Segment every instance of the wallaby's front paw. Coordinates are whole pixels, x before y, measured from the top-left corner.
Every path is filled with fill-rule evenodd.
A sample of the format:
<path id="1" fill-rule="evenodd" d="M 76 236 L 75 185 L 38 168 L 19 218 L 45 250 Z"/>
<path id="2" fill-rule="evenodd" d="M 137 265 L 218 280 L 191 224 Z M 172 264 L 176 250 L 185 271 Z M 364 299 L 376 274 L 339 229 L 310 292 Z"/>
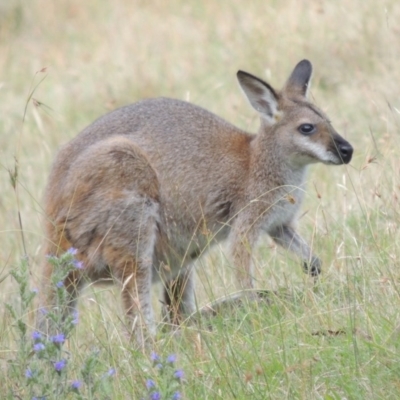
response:
<path id="1" fill-rule="evenodd" d="M 321 272 L 321 267 L 322 263 L 320 259 L 317 257 L 313 256 L 311 260 L 310 264 L 309 264 L 306 262 L 303 263 L 303 268 L 305 272 L 306 273 L 314 277 L 318 276 Z"/>

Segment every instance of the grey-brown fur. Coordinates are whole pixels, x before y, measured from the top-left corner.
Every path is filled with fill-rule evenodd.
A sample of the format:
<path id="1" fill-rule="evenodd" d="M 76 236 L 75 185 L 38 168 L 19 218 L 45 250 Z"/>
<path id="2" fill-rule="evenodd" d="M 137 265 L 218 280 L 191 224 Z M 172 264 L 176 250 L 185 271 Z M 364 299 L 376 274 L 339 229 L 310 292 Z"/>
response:
<path id="1" fill-rule="evenodd" d="M 164 98 L 146 100 L 121 108 L 101 117 L 61 149 L 53 165 L 46 193 L 47 233 L 47 254 L 57 254 L 72 246 L 78 249 L 78 258 L 85 264 L 82 277 L 78 272 L 66 282 L 71 288 L 71 303 L 75 300 L 77 291 L 84 279 L 94 281 L 111 277 L 121 284 L 127 313 L 134 326 L 147 326 L 152 334 L 154 327 L 150 296 L 150 284 L 160 279 L 165 283 L 165 299 L 170 309 L 173 320 L 179 322 L 181 315 L 195 312 L 192 263 L 212 243 L 228 238 L 239 288 L 248 289 L 253 287 L 251 252 L 260 235 L 265 231 L 280 245 L 290 250 L 304 260 L 313 276 L 320 272 L 320 262 L 303 239 L 296 233 L 293 226 L 303 198 L 307 167 L 311 163 L 341 164 L 351 161 L 352 147 L 335 132 L 323 112 L 310 105 L 306 98 L 311 72 L 311 64 L 304 59 L 296 67 L 282 91 L 274 91 L 269 85 L 247 73 L 238 72 L 238 79 L 251 104 L 260 113 L 261 123 L 258 135 L 246 133 L 208 111 L 187 102 Z M 316 133 L 305 135 L 298 131 L 301 124 L 313 124 Z M 50 264 L 45 265 L 45 274 L 48 280 L 52 272 Z M 135 329 L 136 337 L 141 343 L 143 330 Z"/>

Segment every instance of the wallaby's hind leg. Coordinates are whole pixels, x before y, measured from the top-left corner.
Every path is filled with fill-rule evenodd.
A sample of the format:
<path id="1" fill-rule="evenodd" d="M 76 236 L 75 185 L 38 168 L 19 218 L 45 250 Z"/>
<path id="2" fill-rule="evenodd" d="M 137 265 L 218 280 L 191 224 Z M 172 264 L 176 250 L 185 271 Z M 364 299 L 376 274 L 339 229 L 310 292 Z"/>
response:
<path id="1" fill-rule="evenodd" d="M 112 137 L 86 148 L 70 167 L 63 178 L 65 182 L 62 188 L 62 196 L 47 194 L 47 210 L 50 223 L 46 225 L 51 243 L 60 243 L 60 251 L 66 251 L 70 246 L 75 248 L 82 264 L 81 272 L 85 281 L 92 282 L 108 280 L 113 277 L 122 287 L 122 296 L 128 319 L 140 344 L 144 344 L 142 338 L 155 331 L 150 296 L 153 255 L 159 218 L 159 184 L 157 175 L 144 153 L 132 142 L 125 137 Z M 65 283 L 70 296 L 69 304 L 73 305 L 80 288 L 80 281 L 73 273 Z M 45 271 L 47 277 L 52 277 L 52 269 Z M 49 253 L 56 254 L 57 250 Z M 144 326 L 148 332 L 144 333 Z"/>
<path id="2" fill-rule="evenodd" d="M 127 319 L 128 331 L 141 347 L 145 344 L 147 337 L 155 335 L 155 325 L 151 301 L 152 267 L 151 259 L 143 257 L 138 254 L 128 257 L 122 256 L 121 251 L 112 251 L 107 251 L 106 259 L 112 266 L 112 274 L 114 279 L 118 282 L 121 287 L 122 300 Z M 152 252 L 153 240 L 148 241 L 147 246 L 147 250 L 142 239 L 139 247 L 146 249 L 145 253 Z"/>
<path id="3" fill-rule="evenodd" d="M 164 301 L 168 317 L 170 323 L 178 325 L 182 322 L 184 318 L 196 311 L 196 308 L 194 294 L 194 272 L 192 268 L 188 268 L 185 272 L 181 272 L 176 278 L 165 283 L 164 294 Z"/>

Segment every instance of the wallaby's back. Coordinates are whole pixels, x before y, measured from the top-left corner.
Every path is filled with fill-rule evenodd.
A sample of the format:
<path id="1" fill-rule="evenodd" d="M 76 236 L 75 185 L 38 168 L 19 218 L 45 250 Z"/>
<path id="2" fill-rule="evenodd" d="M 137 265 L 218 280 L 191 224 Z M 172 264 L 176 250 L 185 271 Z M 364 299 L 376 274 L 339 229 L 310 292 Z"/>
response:
<path id="1" fill-rule="evenodd" d="M 233 201 L 240 198 L 243 184 L 247 177 L 250 159 L 250 144 L 254 136 L 244 132 L 209 111 L 187 102 L 165 98 L 156 98 L 142 101 L 116 110 L 100 118 L 84 130 L 74 139 L 62 148 L 54 162 L 49 184 L 51 203 L 56 204 L 55 198 L 65 190 L 65 176 L 81 153 L 86 152 L 100 141 L 116 136 L 125 136 L 144 151 L 158 174 L 164 206 L 167 210 L 171 207 L 189 215 L 195 226 L 200 218 L 215 219 L 215 211 L 219 218 L 226 219 L 236 206 Z M 193 226 L 187 227 L 193 234 Z M 232 198 L 231 193 L 235 193 L 237 198 Z"/>

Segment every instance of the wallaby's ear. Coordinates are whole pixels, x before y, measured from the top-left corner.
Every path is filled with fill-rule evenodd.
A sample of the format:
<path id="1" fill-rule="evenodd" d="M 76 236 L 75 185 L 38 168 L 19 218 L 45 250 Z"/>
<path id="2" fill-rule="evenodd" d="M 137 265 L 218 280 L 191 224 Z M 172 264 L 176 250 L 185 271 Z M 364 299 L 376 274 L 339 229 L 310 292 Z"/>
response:
<path id="1" fill-rule="evenodd" d="M 310 61 L 306 60 L 302 60 L 297 64 L 289 78 L 285 86 L 284 91 L 291 95 L 296 96 L 306 97 L 307 95 L 312 74 L 312 65 Z"/>
<path id="2" fill-rule="evenodd" d="M 262 80 L 244 71 L 237 71 L 237 77 L 240 85 L 253 108 L 258 111 L 267 123 L 272 124 L 276 122 L 277 118 L 277 114 L 279 114 L 278 107 L 278 98 L 276 93 L 271 86 Z"/>

